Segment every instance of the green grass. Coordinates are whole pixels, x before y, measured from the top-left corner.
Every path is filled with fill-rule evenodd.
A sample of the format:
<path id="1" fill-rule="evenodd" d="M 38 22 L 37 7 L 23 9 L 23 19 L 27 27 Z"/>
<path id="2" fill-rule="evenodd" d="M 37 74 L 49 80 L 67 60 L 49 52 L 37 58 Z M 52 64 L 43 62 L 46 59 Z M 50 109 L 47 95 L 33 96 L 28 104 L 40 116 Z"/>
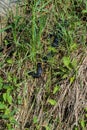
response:
<path id="1" fill-rule="evenodd" d="M 78 129 L 86 130 L 87 126 L 87 109 L 86 105 L 83 105 L 82 102 L 86 104 L 86 97 L 84 96 L 87 92 L 85 82 L 86 84 L 85 75 L 85 67 L 87 64 L 84 67 L 84 60 L 86 57 L 87 40 L 86 27 L 87 5 L 87 1 L 78 0 L 78 2 L 74 0 L 65 0 L 67 1 L 59 0 L 32 0 L 24 3 L 24 14 L 19 15 L 17 11 L 15 17 L 11 12 L 8 18 L 10 22 L 7 22 L 7 26 L 0 31 L 0 33 L 7 32 L 8 38 L 4 39 L 1 47 L 4 50 L 0 54 L 0 111 L 1 129 L 12 130 L 44 130 L 62 130 L 62 129 L 66 130 L 69 128 L 75 130 L 80 130 Z M 36 72 L 38 62 L 42 63 L 42 68 L 43 72 L 40 78 L 35 79 L 31 76 L 27 74 L 33 70 Z M 52 44 L 56 36 L 58 40 L 58 47 L 52 47 Z M 53 54 L 52 56 L 48 56 L 48 60 L 44 63 L 43 57 L 50 53 L 51 51 Z"/>

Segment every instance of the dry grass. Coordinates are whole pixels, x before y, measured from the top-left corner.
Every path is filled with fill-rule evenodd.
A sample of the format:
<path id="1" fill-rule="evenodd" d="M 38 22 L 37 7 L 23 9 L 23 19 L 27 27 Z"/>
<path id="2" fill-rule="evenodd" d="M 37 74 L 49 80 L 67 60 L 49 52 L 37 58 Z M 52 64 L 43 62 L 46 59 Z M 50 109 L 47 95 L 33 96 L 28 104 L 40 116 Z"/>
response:
<path id="1" fill-rule="evenodd" d="M 45 8 L 47 12 L 43 11 L 38 13 L 37 17 L 38 19 L 45 14 L 47 15 L 46 25 L 40 40 L 43 45 L 43 50 L 40 50 L 41 54 L 34 58 L 37 58 L 35 62 L 31 61 L 30 56 L 30 46 L 26 44 L 31 42 L 32 36 L 30 28 L 32 23 L 31 18 L 32 14 L 30 11 L 31 7 L 27 4 L 25 14 L 24 16 L 21 16 L 25 19 L 18 23 L 17 27 L 20 27 L 23 21 L 23 26 L 21 30 L 16 30 L 18 42 L 22 45 L 16 46 L 12 35 L 12 30 L 5 35 L 9 38 L 4 40 L 10 40 L 12 44 L 8 47 L 4 45 L 5 41 L 2 40 L 3 38 L 1 38 L 1 43 L 5 46 L 0 57 L 0 61 L 2 64 L 0 70 L 0 76 L 3 77 L 5 85 L 9 83 L 14 86 L 14 91 L 12 91 L 12 95 L 13 101 L 10 106 L 11 112 L 15 108 L 17 108 L 17 112 L 14 116 L 18 124 L 19 125 L 12 125 L 15 130 L 28 130 L 26 129 L 33 130 L 75 130 L 75 126 L 78 126 L 78 130 L 82 129 L 81 124 L 81 119 L 84 119 L 85 122 L 87 122 L 87 116 L 86 117 L 87 112 L 85 110 L 87 107 L 87 59 L 86 46 L 82 45 L 82 43 L 85 43 L 87 38 L 86 33 L 85 25 L 87 21 L 82 21 L 78 24 L 77 22 L 73 24 L 72 21 L 73 18 L 74 23 L 76 19 L 74 19 L 72 14 L 71 20 L 69 16 L 70 26 L 65 30 L 63 39 L 61 43 L 57 50 L 57 54 L 55 55 L 50 63 L 44 63 L 42 59 L 44 55 L 49 49 L 49 42 L 48 35 L 55 32 L 55 27 L 58 21 L 57 20 L 58 17 L 61 17 L 60 13 L 63 8 L 65 12 L 71 7 L 72 2 L 64 2 L 64 0 L 62 4 L 56 0 L 53 3 L 53 1 Z M 68 77 L 64 79 L 61 77 L 54 76 L 54 69 L 57 69 L 64 64 L 62 64 L 62 58 L 70 52 L 70 59 L 76 59 L 78 64 L 77 65 L 77 70 L 75 75 L 73 74 L 72 70 L 69 74 Z M 32 70 L 33 68 L 36 69 L 36 63 L 40 60 L 42 63 L 42 68 L 43 70 L 42 77 L 35 79 L 28 75 L 28 72 Z M 68 44 L 68 40 L 66 40 L 71 38 L 72 42 L 77 44 L 76 50 L 71 51 L 67 50 L 66 44 Z M 4 120 L 0 119 L 0 123 L 1 127 L 0 129 L 5 129 L 6 125 L 9 121 Z M 61 88 L 57 93 L 53 94 L 53 90 L 57 84 Z M 55 99 L 56 103 L 55 105 L 51 105 L 48 101 L 50 99 Z M 71 84 L 70 79 L 74 76 L 76 77 Z M 66 19 L 70 13 L 68 11 L 64 18 Z M 13 62 L 9 64 L 7 61 L 10 58 Z M 5 92 L 1 91 L 0 93 L 1 95 Z M 54 16 L 55 9 L 57 11 Z M 87 128 L 87 123 L 86 124 L 85 128 Z M 29 10 L 29 14 L 27 13 Z M 10 57 L 10 53 L 12 53 Z M 81 26 L 78 25 L 81 24 Z M 37 26 L 38 28 L 38 23 Z M 60 70 L 55 70 L 58 71 Z M 2 37 L 2 33 L 1 36 Z"/>
<path id="2" fill-rule="evenodd" d="M 17 129 L 23 130 L 26 128 L 24 128 L 25 126 L 32 130 L 36 129 L 36 127 L 32 120 L 35 116 L 38 118 L 38 122 L 39 128 L 41 130 L 43 130 L 43 127 L 51 123 L 51 129 L 54 130 L 60 130 L 64 129 L 65 130 L 69 130 L 73 129 L 75 125 L 77 126 L 81 118 L 84 118 L 85 110 L 85 109 L 87 106 L 86 102 L 87 102 L 87 61 L 87 57 L 85 52 L 83 56 L 81 54 L 76 57 L 82 58 L 82 62 L 78 68 L 78 72 L 75 80 L 72 85 L 71 83 L 70 85 L 70 80 L 69 82 L 70 76 L 68 79 L 64 80 L 61 80 L 63 81 L 59 83 L 61 88 L 61 91 L 57 94 L 55 96 L 57 103 L 55 106 L 51 107 L 47 101 L 46 96 L 47 91 L 46 90 L 46 84 L 48 77 L 47 77 L 43 80 L 45 81 L 44 83 L 40 80 L 42 79 L 38 79 L 33 82 L 30 80 L 27 82 L 26 87 L 25 95 L 23 95 L 24 91 L 24 85 L 20 92 L 19 95 L 23 96 L 23 101 L 21 106 L 19 106 L 19 111 L 16 116 L 16 119 L 19 123 L 20 128 Z M 53 86 L 52 86 L 49 84 L 50 89 L 52 89 Z M 60 123 L 57 122 L 58 118 Z M 49 96 L 52 97 L 52 94 Z M 37 87 L 38 85 L 38 89 Z M 80 127 L 79 128 L 80 130 Z"/>

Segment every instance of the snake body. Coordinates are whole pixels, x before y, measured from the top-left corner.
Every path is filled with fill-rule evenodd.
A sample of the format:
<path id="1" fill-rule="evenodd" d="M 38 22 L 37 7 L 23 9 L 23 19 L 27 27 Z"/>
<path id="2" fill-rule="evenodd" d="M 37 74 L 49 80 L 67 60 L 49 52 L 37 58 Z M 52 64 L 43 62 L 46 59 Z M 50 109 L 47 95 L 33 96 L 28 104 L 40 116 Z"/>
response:
<path id="1" fill-rule="evenodd" d="M 41 63 L 37 63 L 37 69 L 36 74 L 34 71 L 27 73 L 30 75 L 34 78 L 38 78 L 41 77 L 43 70 L 42 72 L 42 67 Z M 46 56 L 42 58 L 43 60 L 43 62 L 47 62 L 49 58 L 54 56 L 54 54 L 51 50 L 51 52 L 49 52 Z M 59 43 L 58 45 L 59 42 L 57 37 L 55 35 L 55 37 L 52 44 L 51 45 L 51 46 L 56 48 L 57 46 L 58 48 Z"/>

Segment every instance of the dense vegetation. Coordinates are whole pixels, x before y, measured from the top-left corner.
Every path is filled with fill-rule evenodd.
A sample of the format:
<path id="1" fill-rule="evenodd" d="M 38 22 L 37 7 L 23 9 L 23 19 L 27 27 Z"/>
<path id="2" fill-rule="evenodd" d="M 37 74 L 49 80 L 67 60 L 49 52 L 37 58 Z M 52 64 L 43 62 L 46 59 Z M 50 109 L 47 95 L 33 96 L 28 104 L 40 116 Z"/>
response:
<path id="1" fill-rule="evenodd" d="M 9 12 L 9 16 L 7 22 L 6 28 L 0 30 L 0 33 L 6 32 L 6 34 L 0 46 L 0 129 L 3 130 L 87 130 L 87 57 L 86 53 L 87 43 L 86 25 L 87 19 L 87 4 L 86 0 L 28 0 L 22 5 L 23 10 L 20 16 L 18 12 L 18 6 L 15 15 L 11 12 Z"/>

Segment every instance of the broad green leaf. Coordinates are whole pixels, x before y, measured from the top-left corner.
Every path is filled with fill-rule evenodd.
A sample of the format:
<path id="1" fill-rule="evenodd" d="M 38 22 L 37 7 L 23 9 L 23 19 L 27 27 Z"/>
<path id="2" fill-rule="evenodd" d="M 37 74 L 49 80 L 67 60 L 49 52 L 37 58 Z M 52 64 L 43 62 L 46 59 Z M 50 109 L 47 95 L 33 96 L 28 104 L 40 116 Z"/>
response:
<path id="1" fill-rule="evenodd" d="M 7 63 L 12 64 L 13 62 L 13 60 L 12 59 L 8 59 L 7 62 Z"/>
<path id="2" fill-rule="evenodd" d="M 37 116 L 34 116 L 33 121 L 34 125 L 35 124 L 39 121 L 38 120 Z"/>
<path id="3" fill-rule="evenodd" d="M 7 92 L 3 94 L 3 98 L 6 103 L 6 101 L 10 104 L 12 104 L 12 96 L 10 94 L 10 90 L 7 90 Z"/>
<path id="4" fill-rule="evenodd" d="M 87 118 L 87 114 L 85 114 L 86 119 Z"/>
<path id="5" fill-rule="evenodd" d="M 6 89 L 13 90 L 14 88 L 12 85 L 8 84 L 3 84 L 3 88 Z"/>
<path id="6" fill-rule="evenodd" d="M 69 66 L 71 62 L 69 57 L 63 57 L 63 59 L 62 59 L 65 66 L 65 67 L 70 68 Z"/>
<path id="7" fill-rule="evenodd" d="M 8 81 L 12 81 L 12 75 L 9 73 L 8 72 L 7 79 Z"/>
<path id="8" fill-rule="evenodd" d="M 72 60 L 72 65 L 75 70 L 77 66 L 77 60 L 75 59 Z"/>
<path id="9" fill-rule="evenodd" d="M 4 78 L 0 77 L 0 83 L 3 83 L 3 79 Z"/>
<path id="10" fill-rule="evenodd" d="M 9 115 L 11 112 L 9 108 L 8 107 L 5 111 L 5 114 L 4 115 L 10 116 Z"/>
<path id="11" fill-rule="evenodd" d="M 3 83 L 0 83 L 0 91 L 3 87 Z"/>
<path id="12" fill-rule="evenodd" d="M 20 96 L 19 95 L 17 99 L 18 103 L 18 104 L 22 104 L 22 97 Z"/>
<path id="13" fill-rule="evenodd" d="M 52 105 L 56 105 L 57 102 L 53 99 L 49 99 L 48 102 L 49 103 Z"/>
<path id="14" fill-rule="evenodd" d="M 12 102 L 12 96 L 10 94 L 7 99 L 8 99 L 8 102 L 11 106 Z"/>
<path id="15" fill-rule="evenodd" d="M 15 124 L 18 125 L 18 123 L 13 116 L 10 116 L 10 119 L 9 119 L 11 123 L 11 124 Z"/>
<path id="16" fill-rule="evenodd" d="M 76 128 L 75 126 L 75 130 L 78 130 L 77 126 Z"/>
<path id="17" fill-rule="evenodd" d="M 68 73 L 67 73 L 63 75 L 62 78 L 63 79 L 67 78 L 68 77 Z"/>
<path id="18" fill-rule="evenodd" d="M 83 15 L 84 14 L 87 13 L 87 10 L 82 10 Z"/>
<path id="19" fill-rule="evenodd" d="M 70 78 L 70 84 L 72 84 L 74 82 L 75 78 L 75 76 L 74 76 Z"/>
<path id="20" fill-rule="evenodd" d="M 87 108 L 85 108 L 86 113 L 87 112 Z"/>
<path id="21" fill-rule="evenodd" d="M 12 127 L 12 125 L 13 124 L 9 123 L 7 125 L 7 130 L 14 130 Z"/>
<path id="22" fill-rule="evenodd" d="M 57 50 L 53 47 L 48 47 L 49 52 L 53 51 L 51 52 L 57 52 Z"/>
<path id="23" fill-rule="evenodd" d="M 6 103 L 7 98 L 7 94 L 5 93 L 4 92 L 3 97 L 3 98 Z"/>
<path id="24" fill-rule="evenodd" d="M 3 114 L 2 117 L 4 119 L 8 119 L 10 117 L 7 115 Z"/>
<path id="25" fill-rule="evenodd" d="M 3 85 L 3 79 L 4 78 L 0 77 L 0 91 L 2 89 Z"/>
<path id="26" fill-rule="evenodd" d="M 0 102 L 0 110 L 7 108 L 6 107 L 6 105 L 4 103 Z"/>
<path id="27" fill-rule="evenodd" d="M 17 81 L 17 77 L 15 75 L 13 78 L 13 81 L 16 85 Z"/>
<path id="28" fill-rule="evenodd" d="M 53 94 L 57 93 L 60 89 L 60 86 L 55 85 L 57 86 L 54 87 Z"/>
<path id="29" fill-rule="evenodd" d="M 81 122 L 81 126 L 84 130 L 85 126 L 85 122 L 86 121 L 82 120 L 81 120 L 80 124 Z"/>
<path id="30" fill-rule="evenodd" d="M 49 126 L 45 126 L 46 130 L 51 130 Z"/>
<path id="31" fill-rule="evenodd" d="M 77 49 L 77 44 L 76 43 L 72 43 L 70 46 L 70 50 L 72 51 Z"/>
<path id="32" fill-rule="evenodd" d="M 12 104 L 12 97 L 9 90 L 7 92 L 7 100 L 9 104 Z"/>

